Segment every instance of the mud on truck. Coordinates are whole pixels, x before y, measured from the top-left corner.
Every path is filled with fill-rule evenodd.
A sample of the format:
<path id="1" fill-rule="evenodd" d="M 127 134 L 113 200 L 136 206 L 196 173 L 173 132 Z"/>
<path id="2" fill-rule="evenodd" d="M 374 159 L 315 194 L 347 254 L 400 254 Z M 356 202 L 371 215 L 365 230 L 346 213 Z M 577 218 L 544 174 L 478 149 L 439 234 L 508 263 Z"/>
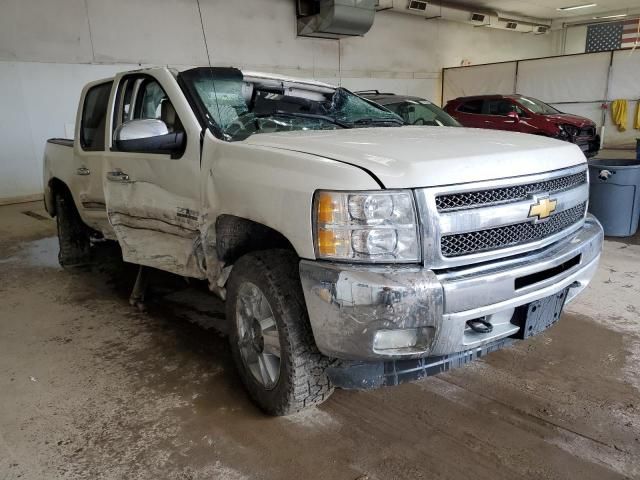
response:
<path id="1" fill-rule="evenodd" d="M 225 299 L 230 345 L 241 380 L 255 403 L 269 414 L 285 415 L 325 401 L 335 388 L 365 389 L 398 384 L 443 371 L 545 330 L 559 319 L 563 307 L 584 289 L 596 271 L 603 240 L 602 226 L 587 213 L 588 175 L 585 157 L 576 145 L 527 134 L 459 128 L 408 126 L 396 114 L 345 89 L 318 82 L 228 68 L 148 69 L 127 72 L 86 85 L 80 97 L 74 139 L 50 139 L 43 160 L 46 210 L 57 219 L 62 266 L 87 263 L 95 237 L 119 242 L 124 261 L 208 282 L 212 291 Z"/>

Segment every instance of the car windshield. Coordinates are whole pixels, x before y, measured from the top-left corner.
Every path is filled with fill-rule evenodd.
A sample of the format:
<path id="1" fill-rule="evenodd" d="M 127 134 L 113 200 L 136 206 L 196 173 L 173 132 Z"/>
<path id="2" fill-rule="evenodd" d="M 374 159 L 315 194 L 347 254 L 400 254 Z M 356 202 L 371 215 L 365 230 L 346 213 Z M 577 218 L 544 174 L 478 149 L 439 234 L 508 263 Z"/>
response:
<path id="1" fill-rule="evenodd" d="M 549 115 L 557 114 L 561 112 L 553 107 L 539 100 L 533 98 L 527 97 L 519 97 L 518 100 L 521 105 L 530 111 L 536 114 Z"/>
<path id="2" fill-rule="evenodd" d="M 399 116 L 385 108 L 362 98 L 343 88 L 335 88 L 320 83 L 300 81 L 285 78 L 263 76 L 249 73 L 244 74 L 237 69 L 213 68 L 197 68 L 180 73 L 180 78 L 199 104 L 199 108 L 213 130 L 221 137 L 229 141 L 243 140 L 254 134 L 304 130 L 331 130 L 349 128 L 402 126 L 406 123 Z"/>
<path id="3" fill-rule="evenodd" d="M 456 120 L 441 109 L 427 100 L 404 100 L 404 101 L 383 105 L 388 109 L 402 117 L 407 124 L 414 125 L 445 126 L 454 127 L 462 126 Z"/>

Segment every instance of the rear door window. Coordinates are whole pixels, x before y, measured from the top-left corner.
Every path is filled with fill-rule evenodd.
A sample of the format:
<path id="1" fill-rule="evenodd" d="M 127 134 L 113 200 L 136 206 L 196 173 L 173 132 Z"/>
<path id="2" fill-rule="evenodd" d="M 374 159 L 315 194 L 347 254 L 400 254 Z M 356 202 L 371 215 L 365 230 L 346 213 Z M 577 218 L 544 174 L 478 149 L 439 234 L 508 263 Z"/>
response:
<path id="1" fill-rule="evenodd" d="M 470 114 L 481 114 L 484 101 L 480 99 L 481 100 L 473 100 L 465 102 L 458 108 L 459 112 Z"/>
<path id="2" fill-rule="evenodd" d="M 109 82 L 92 87 L 89 89 L 85 97 L 81 122 L 80 135 L 80 140 L 83 150 L 90 151 L 103 151 L 105 147 L 105 139 L 106 117 L 109 98 L 113 82 Z"/>

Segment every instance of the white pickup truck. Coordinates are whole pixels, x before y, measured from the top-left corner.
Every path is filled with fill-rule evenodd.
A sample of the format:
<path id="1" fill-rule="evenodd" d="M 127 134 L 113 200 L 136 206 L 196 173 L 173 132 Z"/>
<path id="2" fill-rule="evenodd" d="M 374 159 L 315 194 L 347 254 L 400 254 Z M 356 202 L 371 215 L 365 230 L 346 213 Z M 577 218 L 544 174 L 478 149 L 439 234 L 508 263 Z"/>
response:
<path id="1" fill-rule="evenodd" d="M 317 82 L 223 68 L 193 68 L 183 72 L 161 67 L 123 73 L 85 86 L 79 104 L 74 140 L 49 139 L 43 164 L 47 211 L 57 218 L 62 266 L 88 262 L 94 237 L 118 241 L 125 261 L 208 281 L 212 291 L 226 299 L 231 348 L 241 377 L 254 401 L 266 412 L 280 416 L 326 400 L 335 387 L 360 389 L 391 385 L 432 375 L 544 330 L 558 319 L 564 305 L 585 288 L 596 270 L 603 242 L 602 226 L 588 214 L 588 176 L 585 157 L 577 146 L 539 136 L 462 128 L 408 126 L 395 114 L 346 90 Z"/>

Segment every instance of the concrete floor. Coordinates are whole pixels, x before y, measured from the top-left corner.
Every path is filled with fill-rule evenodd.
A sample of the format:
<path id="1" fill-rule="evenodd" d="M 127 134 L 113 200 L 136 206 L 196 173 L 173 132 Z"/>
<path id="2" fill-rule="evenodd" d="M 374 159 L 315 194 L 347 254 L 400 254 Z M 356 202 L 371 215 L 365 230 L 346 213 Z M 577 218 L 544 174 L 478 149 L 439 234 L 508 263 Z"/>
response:
<path id="1" fill-rule="evenodd" d="M 599 272 L 590 289 L 568 308 L 560 323 L 545 334 L 460 369 L 415 383 L 371 392 L 338 392 L 319 408 L 288 418 L 266 418 L 249 402 L 235 373 L 224 337 L 211 326 L 224 323 L 221 306 L 198 285 L 187 285 L 183 280 L 160 275 L 155 278 L 150 312 L 142 314 L 128 306 L 127 296 L 136 271 L 107 256 L 90 270 L 71 273 L 58 268 L 54 222 L 46 217 L 39 203 L 0 207 L 0 479 L 260 479 L 501 479 L 591 479 L 640 478 L 640 248 L 637 239 L 607 241 Z"/>

